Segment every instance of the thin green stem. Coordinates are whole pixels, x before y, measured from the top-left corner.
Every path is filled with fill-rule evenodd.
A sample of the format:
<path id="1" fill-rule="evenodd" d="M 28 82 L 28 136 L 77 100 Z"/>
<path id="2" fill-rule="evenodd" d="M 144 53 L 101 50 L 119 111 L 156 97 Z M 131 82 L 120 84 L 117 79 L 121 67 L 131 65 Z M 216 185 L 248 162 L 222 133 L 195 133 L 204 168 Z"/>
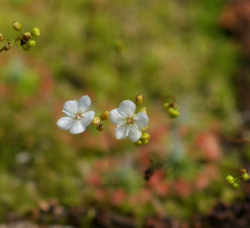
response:
<path id="1" fill-rule="evenodd" d="M 19 32 L 14 41 L 14 43 L 15 43 L 20 40 L 21 40 L 22 36 L 22 31 L 19 31 Z"/>

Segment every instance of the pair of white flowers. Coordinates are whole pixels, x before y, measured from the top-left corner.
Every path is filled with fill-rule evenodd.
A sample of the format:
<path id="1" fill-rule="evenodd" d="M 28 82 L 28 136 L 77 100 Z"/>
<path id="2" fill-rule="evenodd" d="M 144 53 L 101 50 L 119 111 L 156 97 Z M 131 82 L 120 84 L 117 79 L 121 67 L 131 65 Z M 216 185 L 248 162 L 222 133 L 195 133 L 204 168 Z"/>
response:
<path id="1" fill-rule="evenodd" d="M 115 135 L 117 139 L 123 139 L 129 136 L 130 142 L 137 142 L 141 138 L 142 134 L 142 130 L 146 128 L 148 124 L 148 118 L 147 114 L 143 112 L 139 112 L 135 115 L 136 107 L 135 103 L 129 100 L 124 100 L 117 109 L 110 110 L 109 118 L 111 122 L 118 126 L 115 130 Z M 78 102 L 75 100 L 66 102 L 63 107 L 63 113 L 67 116 L 60 118 L 57 122 L 57 126 L 63 130 L 68 131 L 72 134 L 78 134 L 83 132 L 91 123 L 94 118 L 95 112 L 93 111 L 87 111 L 91 105 L 91 101 L 88 95 L 84 95 Z"/>

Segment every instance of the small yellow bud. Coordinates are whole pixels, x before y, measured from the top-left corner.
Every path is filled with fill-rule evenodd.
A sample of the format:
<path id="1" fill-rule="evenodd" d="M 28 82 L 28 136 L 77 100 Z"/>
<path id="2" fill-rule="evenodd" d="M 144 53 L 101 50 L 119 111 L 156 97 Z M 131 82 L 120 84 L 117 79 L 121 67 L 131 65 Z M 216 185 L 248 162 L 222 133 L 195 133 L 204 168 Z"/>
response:
<path id="1" fill-rule="evenodd" d="M 144 145 L 148 144 L 149 140 L 147 139 L 145 140 L 143 140 L 142 143 Z"/>
<path id="2" fill-rule="evenodd" d="M 150 136 L 148 133 L 144 132 L 143 131 L 141 138 L 139 139 L 143 140 L 147 140 L 151 137 Z"/>
<path id="3" fill-rule="evenodd" d="M 242 167 L 241 172 L 242 173 L 246 173 L 247 172 L 245 168 L 244 170 Z"/>
<path id="4" fill-rule="evenodd" d="M 233 184 L 234 182 L 234 177 L 230 175 L 229 174 L 226 178 L 226 179 L 229 184 Z"/>
<path id="5" fill-rule="evenodd" d="M 22 29 L 22 24 L 16 21 L 15 20 L 12 24 L 14 30 L 17 31 L 21 31 Z"/>
<path id="6" fill-rule="evenodd" d="M 28 42 L 31 37 L 31 36 L 30 32 L 26 32 L 22 35 L 22 39 L 26 42 Z"/>
<path id="7" fill-rule="evenodd" d="M 35 37 L 39 37 L 40 35 L 40 30 L 37 28 L 33 28 L 31 31 L 31 35 Z"/>
<path id="8" fill-rule="evenodd" d="M 239 189 L 239 184 L 237 183 L 233 183 L 232 187 L 236 189 Z"/>
<path id="9" fill-rule="evenodd" d="M 146 107 L 143 107 L 139 109 L 139 112 L 143 112 L 147 114 L 147 112 Z"/>
<path id="10" fill-rule="evenodd" d="M 164 103 L 163 106 L 163 107 L 167 109 L 172 105 L 169 103 Z"/>
<path id="11" fill-rule="evenodd" d="M 171 118 L 177 118 L 179 115 L 179 111 L 173 108 L 169 108 L 168 111 L 170 119 Z"/>
<path id="12" fill-rule="evenodd" d="M 96 126 L 96 129 L 99 131 L 103 131 L 104 129 L 103 125 L 101 124 L 100 124 Z"/>
<path id="13" fill-rule="evenodd" d="M 97 126 L 100 125 L 101 121 L 99 117 L 94 117 L 93 121 L 92 119 L 91 125 Z"/>
<path id="14" fill-rule="evenodd" d="M 136 105 L 138 105 L 142 104 L 144 100 L 144 96 L 142 95 L 137 95 L 135 101 Z"/>
<path id="15" fill-rule="evenodd" d="M 248 173 L 243 173 L 242 175 L 242 179 L 245 181 L 247 181 L 250 177 Z"/>
<path id="16" fill-rule="evenodd" d="M 133 144 L 135 144 L 135 145 L 139 147 L 140 146 L 142 145 L 142 141 L 140 140 L 139 140 Z"/>
<path id="17" fill-rule="evenodd" d="M 106 120 L 109 119 L 109 111 L 104 111 L 100 116 L 101 121 L 102 120 Z"/>
<path id="18" fill-rule="evenodd" d="M 32 39 L 28 39 L 30 40 L 27 42 L 27 44 L 29 47 L 34 47 L 36 45 L 36 41 Z"/>
<path id="19" fill-rule="evenodd" d="M 4 35 L 3 37 L 2 33 L 0 33 L 0 41 L 3 41 L 4 39 Z"/>

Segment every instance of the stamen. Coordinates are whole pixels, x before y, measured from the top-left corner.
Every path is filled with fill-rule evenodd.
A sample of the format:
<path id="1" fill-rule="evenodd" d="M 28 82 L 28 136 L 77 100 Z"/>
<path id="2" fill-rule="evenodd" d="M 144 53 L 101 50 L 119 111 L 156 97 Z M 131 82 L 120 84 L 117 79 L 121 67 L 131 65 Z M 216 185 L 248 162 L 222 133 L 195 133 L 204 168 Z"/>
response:
<path id="1" fill-rule="evenodd" d="M 64 110 L 62 112 L 72 117 L 75 116 L 73 114 L 69 113 Z"/>
<path id="2" fill-rule="evenodd" d="M 132 125 L 129 125 L 131 131 L 133 131 Z"/>
<path id="3" fill-rule="evenodd" d="M 135 123 L 134 125 L 138 130 L 139 128 Z"/>
<path id="4" fill-rule="evenodd" d="M 126 136 L 128 136 L 129 130 L 130 127 L 128 125 L 127 129 Z"/>
<path id="5" fill-rule="evenodd" d="M 117 127 L 121 127 L 119 126 L 126 124 L 126 121 L 120 121 L 117 126 Z"/>

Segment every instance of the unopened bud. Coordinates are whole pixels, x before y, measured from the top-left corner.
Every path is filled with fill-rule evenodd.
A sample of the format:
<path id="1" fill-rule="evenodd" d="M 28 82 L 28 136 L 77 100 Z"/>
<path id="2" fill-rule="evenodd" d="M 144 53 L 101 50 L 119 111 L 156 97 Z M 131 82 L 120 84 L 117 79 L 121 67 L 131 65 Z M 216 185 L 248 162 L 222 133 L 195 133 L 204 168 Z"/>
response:
<path id="1" fill-rule="evenodd" d="M 164 103 L 163 106 L 163 107 L 167 109 L 172 105 L 169 103 Z"/>
<path id="2" fill-rule="evenodd" d="M 139 139 L 143 140 L 147 140 L 151 137 L 150 136 L 148 133 L 144 132 L 143 131 L 141 138 Z"/>
<path id="3" fill-rule="evenodd" d="M 22 29 L 22 24 L 16 21 L 15 20 L 12 24 L 14 30 L 17 31 L 21 31 Z"/>
<path id="4" fill-rule="evenodd" d="M 32 39 L 28 39 L 30 40 L 27 42 L 27 44 L 29 47 L 34 47 L 36 45 L 36 41 Z"/>
<path id="5" fill-rule="evenodd" d="M 142 145 L 142 141 L 140 140 L 139 140 L 133 144 L 135 144 L 135 145 L 139 147 L 140 146 Z"/>
<path id="6" fill-rule="evenodd" d="M 179 115 L 179 111 L 173 108 L 169 108 L 168 111 L 170 119 L 171 118 L 177 118 Z"/>
<path id="7" fill-rule="evenodd" d="M 241 172 L 242 174 L 247 172 L 245 168 L 244 170 L 242 167 Z"/>
<path id="8" fill-rule="evenodd" d="M 40 30 L 37 28 L 33 28 L 31 31 L 31 35 L 35 37 L 39 37 L 40 35 Z"/>
<path id="9" fill-rule="evenodd" d="M 142 104 L 144 100 L 144 96 L 142 95 L 137 95 L 135 101 L 136 105 L 138 105 Z"/>
<path id="10" fill-rule="evenodd" d="M 3 37 L 2 33 L 0 33 L 0 41 L 3 41 L 4 39 L 4 35 Z"/>
<path id="11" fill-rule="evenodd" d="M 96 126 L 96 129 L 99 131 L 103 131 L 104 129 L 103 125 L 101 124 L 100 124 Z"/>
<path id="12" fill-rule="evenodd" d="M 233 188 L 238 189 L 239 189 L 239 184 L 238 183 L 234 183 L 232 186 Z"/>
<path id="13" fill-rule="evenodd" d="M 30 32 L 26 32 L 22 35 L 22 39 L 26 42 L 28 42 L 31 37 L 31 36 Z"/>
<path id="14" fill-rule="evenodd" d="M 143 107 L 139 109 L 139 112 L 143 112 L 147 114 L 147 110 L 146 107 Z"/>
<path id="15" fill-rule="evenodd" d="M 23 44 L 22 46 L 23 50 L 27 51 L 31 48 L 26 44 Z"/>
<path id="16" fill-rule="evenodd" d="M 144 145 L 148 144 L 149 140 L 147 139 L 145 140 L 143 140 L 142 143 Z"/>
<path id="17" fill-rule="evenodd" d="M 229 174 L 226 178 L 226 179 L 229 184 L 233 184 L 234 182 L 234 177 L 230 175 Z"/>
<path id="18" fill-rule="evenodd" d="M 91 125 L 92 125 L 96 126 L 100 124 L 101 121 L 99 117 L 94 117 L 94 118 L 91 123 Z"/>
<path id="19" fill-rule="evenodd" d="M 250 177 L 248 173 L 243 173 L 242 175 L 242 179 L 245 181 L 249 180 Z"/>
<path id="20" fill-rule="evenodd" d="M 7 51 L 13 46 L 13 42 L 12 41 L 8 41 L 8 42 L 6 45 L 5 43 L 4 50 Z"/>
<path id="21" fill-rule="evenodd" d="M 100 116 L 101 121 L 102 120 L 106 120 L 109 119 L 109 111 L 104 111 Z"/>

